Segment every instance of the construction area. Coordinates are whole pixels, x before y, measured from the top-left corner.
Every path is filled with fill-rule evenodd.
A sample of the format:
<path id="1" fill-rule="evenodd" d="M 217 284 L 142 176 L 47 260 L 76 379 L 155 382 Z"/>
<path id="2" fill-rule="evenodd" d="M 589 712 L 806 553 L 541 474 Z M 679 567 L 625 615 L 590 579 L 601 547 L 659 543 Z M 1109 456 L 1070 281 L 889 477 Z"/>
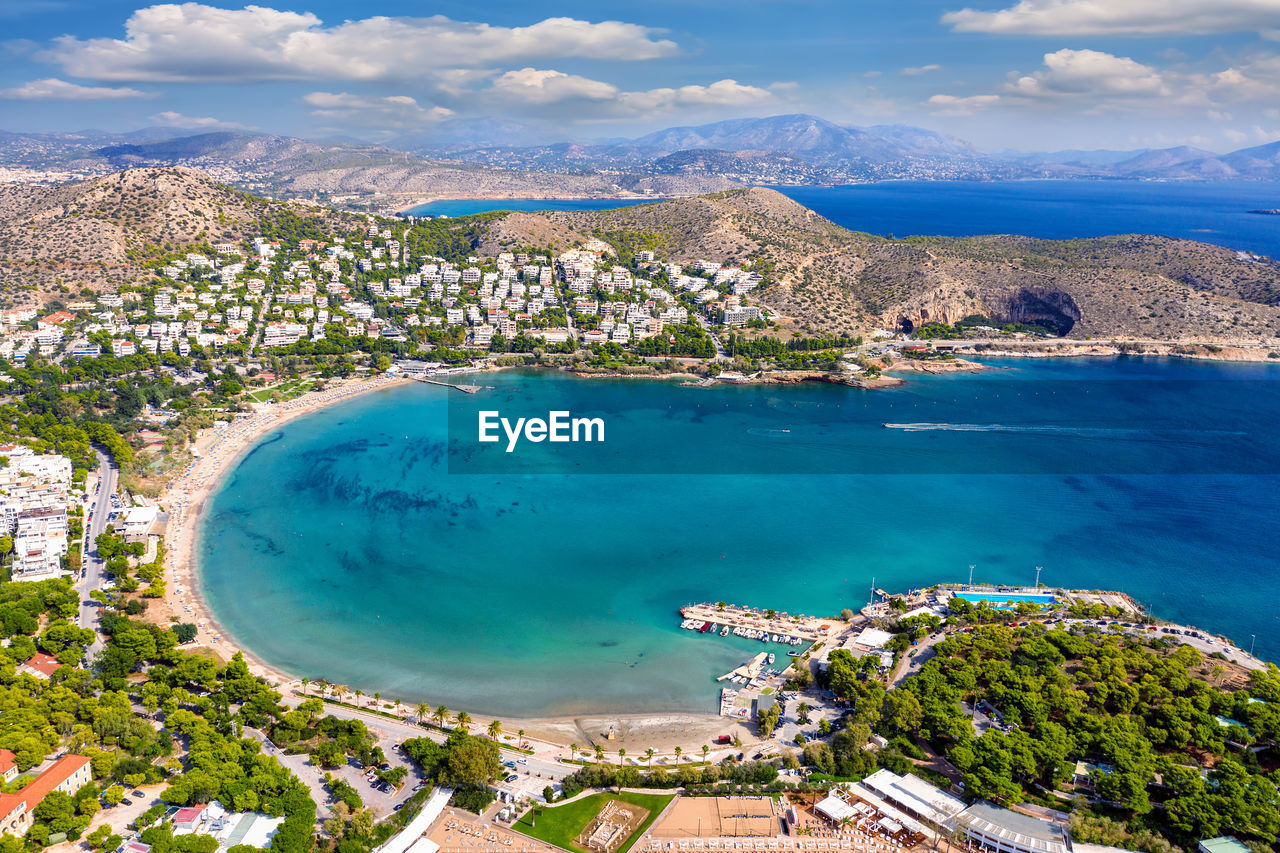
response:
<path id="1" fill-rule="evenodd" d="M 618 800 L 610 800 L 588 824 L 577 837 L 574 842 L 577 847 L 603 853 L 613 853 L 642 825 L 649 815 L 649 810 L 634 804 Z"/>

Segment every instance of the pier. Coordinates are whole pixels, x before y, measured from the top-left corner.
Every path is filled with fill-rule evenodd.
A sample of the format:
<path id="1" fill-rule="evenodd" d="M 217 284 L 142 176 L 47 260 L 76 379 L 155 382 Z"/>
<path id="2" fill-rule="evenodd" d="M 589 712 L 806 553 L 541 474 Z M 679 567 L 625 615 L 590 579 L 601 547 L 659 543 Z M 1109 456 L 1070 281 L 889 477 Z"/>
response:
<path id="1" fill-rule="evenodd" d="M 767 611 L 727 604 L 722 607 L 715 603 L 701 603 L 684 606 L 680 610 L 681 617 L 687 620 L 700 620 L 728 628 L 731 633 L 740 636 L 734 629 L 740 629 L 757 638 L 763 633 L 765 641 L 775 636 L 781 638 L 797 638 L 808 643 L 821 641 L 837 634 L 846 626 L 839 618 L 822 618 L 804 615 L 795 616 L 782 612 L 777 612 L 770 618 Z"/>
<path id="2" fill-rule="evenodd" d="M 482 390 L 492 390 L 491 386 L 484 386 L 464 384 L 457 384 L 445 382 L 440 380 L 427 377 L 410 375 L 407 378 L 420 382 L 456 389 L 468 394 L 475 394 Z"/>

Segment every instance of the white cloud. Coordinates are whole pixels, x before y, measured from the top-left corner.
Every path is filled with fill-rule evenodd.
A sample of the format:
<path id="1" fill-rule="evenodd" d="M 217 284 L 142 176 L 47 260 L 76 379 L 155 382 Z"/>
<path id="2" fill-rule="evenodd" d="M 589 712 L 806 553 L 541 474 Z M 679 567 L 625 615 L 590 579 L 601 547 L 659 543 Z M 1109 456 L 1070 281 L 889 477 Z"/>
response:
<path id="1" fill-rule="evenodd" d="M 981 11 L 969 8 L 943 14 L 941 21 L 958 31 L 1032 35 L 1135 35 L 1202 34 L 1260 30 L 1280 26 L 1280 0 L 1021 0 L 1015 6 L 996 11 Z"/>
<path id="2" fill-rule="evenodd" d="M 1119 57 L 1101 51 L 1064 49 L 1044 56 L 1045 69 L 1017 78 L 1008 86 L 1009 92 L 1028 97 L 1064 97 L 1110 95 L 1131 96 L 1146 96 L 1168 94 L 1170 89 L 1160 71 L 1126 57 Z"/>
<path id="3" fill-rule="evenodd" d="M 28 82 L 14 88 L 0 89 L 0 99 L 15 100 L 56 100 L 71 101 L 124 99 L 153 97 L 153 94 L 126 87 L 115 88 L 82 86 L 55 78 L 47 78 Z"/>
<path id="4" fill-rule="evenodd" d="M 150 120 L 164 126 L 187 129 L 203 129 L 207 130 L 224 129 L 250 129 L 245 125 L 235 122 L 224 121 L 213 117 L 197 117 L 189 116 L 173 111 L 165 111 L 149 116 Z"/>
<path id="5" fill-rule="evenodd" d="M 1001 100 L 999 95 L 977 95 L 964 97 L 941 94 L 937 94 L 929 98 L 926 102 L 935 112 L 945 115 L 970 115 L 978 111 L 998 104 Z"/>
<path id="6" fill-rule="evenodd" d="M 498 94 L 511 97 L 526 103 L 543 104 L 573 99 L 598 100 L 610 100 L 618 95 L 617 87 L 607 83 L 554 70 L 541 70 L 528 67 L 518 70 L 508 71 L 494 80 L 492 89 Z"/>
<path id="7" fill-rule="evenodd" d="M 900 72 L 901 75 L 908 76 L 919 76 L 934 71 L 940 70 L 942 66 L 938 64 L 928 64 L 923 66 L 903 68 Z"/>
<path id="8" fill-rule="evenodd" d="M 731 79 L 724 79 L 706 86 L 688 85 L 676 88 L 661 88 L 640 92 L 624 93 L 620 99 L 624 106 L 638 112 L 667 109 L 682 106 L 742 106 L 772 100 L 773 94 L 765 89 L 739 83 Z"/>
<path id="9" fill-rule="evenodd" d="M 664 111 L 691 106 L 740 106 L 770 101 L 775 97 L 772 91 L 726 79 L 706 85 L 690 85 L 674 88 L 658 88 L 642 91 L 623 91 L 611 84 L 554 70 L 526 68 L 507 72 L 496 78 L 490 91 L 504 99 L 514 102 L 539 105 L 577 101 L 591 102 L 593 110 L 618 114 L 631 114 Z M 793 84 L 781 83 L 770 87 L 785 92 L 793 88 Z"/>
<path id="10" fill-rule="evenodd" d="M 368 97 L 346 93 L 311 92 L 302 99 L 313 108 L 312 116 L 348 126 L 371 127 L 381 130 L 390 128 L 399 129 L 418 127 L 445 119 L 453 115 L 453 111 L 440 106 L 423 106 L 410 96 Z"/>
<path id="11" fill-rule="evenodd" d="M 155 5 L 137 10 L 125 22 L 125 39 L 60 37 L 42 57 L 61 64 L 68 73 L 82 78 L 112 81 L 186 82 L 337 79 L 356 80 L 416 79 L 452 69 L 470 69 L 546 56 L 617 60 L 646 60 L 674 55 L 679 48 L 649 27 L 616 21 L 594 23 L 570 18 L 549 18 L 526 27 L 499 27 L 436 16 L 427 18 L 371 17 L 328 26 L 314 13 L 284 11 L 253 5 L 231 10 L 191 2 Z"/>

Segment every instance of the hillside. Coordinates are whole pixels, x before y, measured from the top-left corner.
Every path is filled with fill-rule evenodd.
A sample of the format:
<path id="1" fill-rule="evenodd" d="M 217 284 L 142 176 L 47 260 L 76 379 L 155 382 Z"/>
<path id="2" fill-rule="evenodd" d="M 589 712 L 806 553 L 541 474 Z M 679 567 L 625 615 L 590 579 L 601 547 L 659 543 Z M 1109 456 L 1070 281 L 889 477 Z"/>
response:
<path id="1" fill-rule="evenodd" d="M 892 240 L 848 231 L 774 191 L 756 188 L 613 210 L 510 215 L 491 226 L 490 247 L 525 243 L 567 245 L 592 235 L 630 246 L 647 241 L 675 260 L 753 261 L 773 270 L 774 285 L 754 295 L 757 301 L 793 318 L 797 325 L 830 332 L 864 332 L 871 328 L 912 329 L 931 321 L 953 322 L 977 313 L 1002 322 L 1041 322 L 1070 337 L 1184 339 L 1255 341 L 1280 337 L 1280 266 L 1269 260 L 1242 259 L 1232 250 L 1191 241 L 1134 235 L 1065 241 L 1040 240 L 1013 236 Z"/>
<path id="2" fill-rule="evenodd" d="M 171 167 L 128 170 L 74 184 L 52 187 L 0 184 L 0 291 L 7 303 L 17 304 L 120 285 L 140 273 L 144 260 L 194 245 L 226 239 L 238 239 L 278 227 L 304 227 L 309 221 L 328 229 L 337 226 L 344 218 L 326 209 L 266 201 L 224 186 L 195 170 Z"/>

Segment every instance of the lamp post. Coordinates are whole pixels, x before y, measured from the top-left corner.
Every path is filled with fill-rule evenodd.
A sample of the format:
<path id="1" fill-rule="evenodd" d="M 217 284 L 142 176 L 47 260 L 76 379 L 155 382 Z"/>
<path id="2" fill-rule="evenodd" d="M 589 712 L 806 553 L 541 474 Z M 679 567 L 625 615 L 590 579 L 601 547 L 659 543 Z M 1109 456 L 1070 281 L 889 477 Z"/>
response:
<path id="1" fill-rule="evenodd" d="M 1251 638 L 1250 657 L 1254 656 L 1254 648 L 1256 641 L 1256 634 L 1251 634 Z"/>
<path id="2" fill-rule="evenodd" d="M 976 565 L 970 564 L 969 567 L 969 577 L 968 586 L 972 588 L 973 580 L 973 573 Z"/>
<path id="3" fill-rule="evenodd" d="M 1035 588 L 1038 590 L 1040 584 L 1039 579 L 1042 570 L 1042 566 L 1036 566 L 1036 577 Z"/>

